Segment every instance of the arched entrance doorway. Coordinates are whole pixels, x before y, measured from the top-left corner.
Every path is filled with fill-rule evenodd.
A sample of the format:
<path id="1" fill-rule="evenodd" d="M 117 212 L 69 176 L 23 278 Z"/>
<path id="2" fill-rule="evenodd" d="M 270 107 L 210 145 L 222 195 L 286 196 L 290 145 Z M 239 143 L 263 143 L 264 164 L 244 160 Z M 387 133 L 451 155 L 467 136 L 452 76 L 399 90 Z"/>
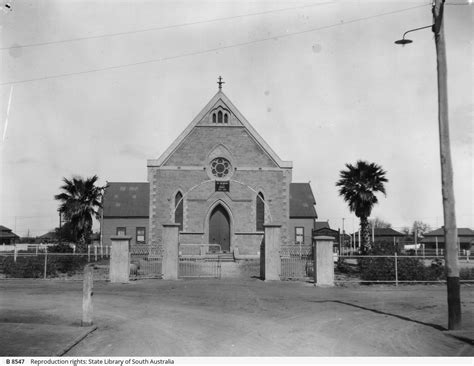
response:
<path id="1" fill-rule="evenodd" d="M 229 215 L 223 206 L 219 204 L 215 207 L 211 213 L 209 221 L 209 240 L 210 244 L 217 244 L 221 245 L 222 251 L 226 252 L 230 252 L 230 220 Z"/>

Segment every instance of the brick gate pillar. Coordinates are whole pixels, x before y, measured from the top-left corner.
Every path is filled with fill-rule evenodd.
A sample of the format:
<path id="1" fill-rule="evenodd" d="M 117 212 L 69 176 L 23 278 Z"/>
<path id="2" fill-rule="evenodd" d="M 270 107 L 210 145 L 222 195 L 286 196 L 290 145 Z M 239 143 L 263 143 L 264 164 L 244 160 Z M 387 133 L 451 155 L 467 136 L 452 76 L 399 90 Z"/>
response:
<path id="1" fill-rule="evenodd" d="M 267 224 L 263 226 L 265 231 L 264 244 L 264 249 L 261 253 L 264 257 L 264 280 L 267 281 L 273 280 L 280 281 L 281 267 L 280 249 L 281 245 L 281 225 Z"/>
<path id="2" fill-rule="evenodd" d="M 110 267 L 110 271 L 109 276 L 112 283 L 129 283 L 130 265 L 130 261 L 129 248 L 131 237 L 129 236 L 112 236 L 111 239 L 112 244 L 111 246 Z"/>
<path id="3" fill-rule="evenodd" d="M 314 264 L 315 286 L 334 286 L 334 271 L 333 248 L 333 242 L 334 238 L 329 236 L 314 236 L 313 241 L 315 246 L 314 251 L 315 258 L 314 259 Z"/>
<path id="4" fill-rule="evenodd" d="M 162 239 L 163 247 L 163 256 L 162 265 L 163 279 L 170 280 L 177 280 L 178 278 L 179 259 L 178 254 L 178 246 L 179 224 L 171 223 L 173 224 L 163 224 L 163 235 Z"/>

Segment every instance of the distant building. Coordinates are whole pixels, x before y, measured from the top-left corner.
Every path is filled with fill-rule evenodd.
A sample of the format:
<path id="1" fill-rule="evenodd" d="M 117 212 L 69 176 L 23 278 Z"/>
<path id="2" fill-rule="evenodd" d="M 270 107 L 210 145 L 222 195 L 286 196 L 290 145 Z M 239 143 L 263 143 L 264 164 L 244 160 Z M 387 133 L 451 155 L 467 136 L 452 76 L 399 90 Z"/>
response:
<path id="1" fill-rule="evenodd" d="M 35 243 L 39 243 L 37 244 L 44 243 L 54 243 L 58 241 L 57 239 L 57 235 L 55 231 L 50 231 L 40 236 L 35 238 Z"/>
<path id="2" fill-rule="evenodd" d="M 434 249 L 445 249 L 444 230 L 442 227 L 432 231 L 424 234 L 424 237 L 421 242 L 425 245 L 425 248 Z M 458 241 L 459 249 L 464 250 L 470 250 L 474 245 L 474 230 L 467 228 L 458 228 Z"/>
<path id="3" fill-rule="evenodd" d="M 403 242 L 406 235 L 391 228 L 373 228 L 373 242 L 378 243 L 382 242 L 391 243 L 398 245 Z M 357 231 L 355 234 L 355 240 L 358 247 L 359 245 L 359 236 Z M 372 230 L 370 230 L 370 237 L 372 241 Z"/>
<path id="4" fill-rule="evenodd" d="M 17 243 L 19 239 L 19 236 L 12 232 L 12 230 L 4 226 L 0 225 L 0 242 L 1 244 L 5 244 L 7 245 Z"/>
<path id="5" fill-rule="evenodd" d="M 312 233 L 315 228 L 315 223 L 317 218 L 317 214 L 314 205 L 315 207 L 316 202 L 311 187 L 309 183 L 290 183 L 290 217 L 289 226 L 290 236 L 293 232 L 293 244 L 311 245 L 312 241 Z"/>
<path id="6" fill-rule="evenodd" d="M 315 228 L 313 231 L 313 236 L 328 236 L 334 238 L 333 245 L 335 249 L 339 250 L 340 245 L 345 248 L 351 246 L 352 242 L 351 236 L 346 233 L 342 234 L 340 230 L 331 229 L 328 221 L 315 221 Z"/>

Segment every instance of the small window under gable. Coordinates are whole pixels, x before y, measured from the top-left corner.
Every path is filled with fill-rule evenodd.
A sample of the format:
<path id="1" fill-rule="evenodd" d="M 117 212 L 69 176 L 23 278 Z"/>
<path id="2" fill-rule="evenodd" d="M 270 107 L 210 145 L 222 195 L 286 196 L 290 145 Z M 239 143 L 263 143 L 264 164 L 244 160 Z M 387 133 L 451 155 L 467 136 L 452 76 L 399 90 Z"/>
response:
<path id="1" fill-rule="evenodd" d="M 203 123 L 222 124 L 230 124 L 232 119 L 232 115 L 229 109 L 228 110 L 225 106 L 219 105 L 212 109 L 206 118 L 205 122 Z"/>

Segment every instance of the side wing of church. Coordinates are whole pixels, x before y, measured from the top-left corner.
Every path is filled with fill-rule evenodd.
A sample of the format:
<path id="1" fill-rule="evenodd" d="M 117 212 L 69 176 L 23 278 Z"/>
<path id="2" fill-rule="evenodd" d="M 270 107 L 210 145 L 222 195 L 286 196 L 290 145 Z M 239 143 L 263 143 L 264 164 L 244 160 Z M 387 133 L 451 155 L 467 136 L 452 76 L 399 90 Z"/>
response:
<path id="1" fill-rule="evenodd" d="M 282 161 L 220 89 L 211 100 L 163 154 L 157 159 L 148 160 L 149 210 L 149 221 L 145 230 L 147 244 L 161 247 L 163 224 L 179 223 L 179 244 L 215 244 L 224 252 L 238 252 L 243 255 L 258 255 L 263 237 L 264 224 L 281 224 L 281 241 L 283 246 L 298 243 L 310 244 L 311 231 L 317 216 L 314 208 L 315 200 L 308 183 L 292 184 L 292 161 Z M 134 234 L 133 216 L 127 217 L 127 202 L 133 204 L 133 199 L 120 202 L 123 217 L 121 233 L 126 220 L 132 220 L 128 232 Z M 104 212 L 104 232 L 115 234 L 112 222 Z M 116 195 L 106 193 L 105 198 L 113 201 Z M 108 202 L 104 207 L 114 207 L 114 203 Z M 290 208 L 290 192 L 294 201 Z M 104 243 L 108 245 L 108 239 L 104 236 Z"/>

